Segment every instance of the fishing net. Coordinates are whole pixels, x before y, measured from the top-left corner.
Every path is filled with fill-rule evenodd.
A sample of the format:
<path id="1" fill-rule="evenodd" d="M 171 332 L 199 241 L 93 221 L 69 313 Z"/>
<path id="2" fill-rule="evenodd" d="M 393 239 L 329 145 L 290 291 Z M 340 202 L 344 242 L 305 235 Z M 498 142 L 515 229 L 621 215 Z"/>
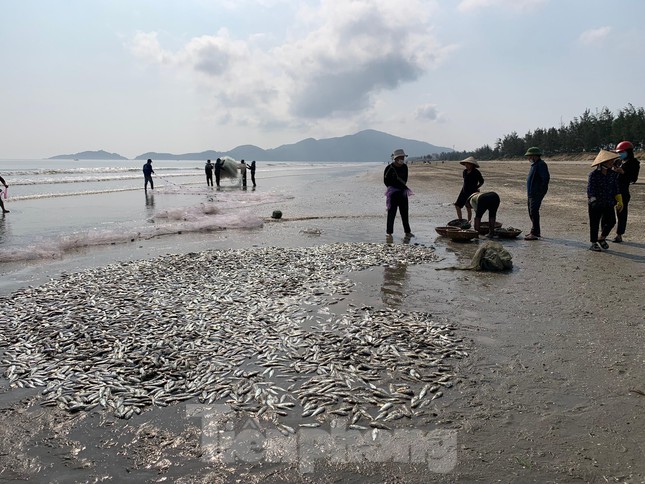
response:
<path id="1" fill-rule="evenodd" d="M 220 175 L 221 179 L 232 179 L 236 181 L 240 178 L 240 163 L 228 156 L 225 156 L 220 158 L 222 161 L 222 165 Z"/>
<path id="2" fill-rule="evenodd" d="M 457 267 L 455 266 L 443 268 L 439 268 L 436 270 L 465 270 L 488 271 L 496 272 L 503 271 L 507 271 L 512 269 L 512 255 L 500 244 L 496 242 L 490 241 L 480 247 L 476 252 L 470 264 L 464 267 Z"/>

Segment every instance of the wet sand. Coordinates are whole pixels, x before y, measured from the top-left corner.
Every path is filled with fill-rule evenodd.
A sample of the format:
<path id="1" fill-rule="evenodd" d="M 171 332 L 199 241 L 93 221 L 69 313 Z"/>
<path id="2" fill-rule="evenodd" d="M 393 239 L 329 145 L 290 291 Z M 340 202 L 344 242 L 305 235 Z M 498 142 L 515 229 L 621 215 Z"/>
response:
<path id="1" fill-rule="evenodd" d="M 461 482 L 465 481 L 540 482 L 642 482 L 645 478 L 645 363 L 642 289 L 645 281 L 644 184 L 633 185 L 628 228 L 624 244 L 612 244 L 606 253 L 589 252 L 585 189 L 589 163 L 548 161 L 553 181 L 542 208 L 543 241 L 530 242 L 522 240 L 501 241 L 513 256 L 514 268 L 510 274 L 440 271 L 434 269 L 468 262 L 481 242 L 457 243 L 436 236 L 433 228 L 455 218 L 453 203 L 461 185 L 461 168 L 455 163 L 411 166 L 409 184 L 416 194 L 411 200 L 411 221 L 416 243 L 434 247 L 443 260 L 433 265 L 376 268 L 351 275 L 357 286 L 345 303 L 431 312 L 436 320 L 452 323 L 466 342 L 470 356 L 456 362 L 458 379 L 432 404 L 430 417 L 396 428 L 457 436 L 453 464 L 440 469 L 412 459 L 393 458 L 388 462 L 369 462 L 370 447 L 365 449 L 366 456 L 345 462 L 317 460 L 314 467 L 303 473 L 297 462 L 224 462 L 204 459 L 200 419 L 188 417 L 185 404 L 150 410 L 125 421 L 99 411 L 72 414 L 38 405 L 38 390 L 8 389 L 4 379 L 0 395 L 1 454 L 0 479 L 25 481 L 92 482 L 110 478 L 115 482 L 384 482 Z M 264 233 L 248 233 L 243 244 L 274 242 L 312 245 L 337 241 L 351 232 L 368 241 L 385 240 L 382 209 L 366 219 L 291 219 L 265 227 Z M 529 226 L 525 203 L 524 182 L 528 165 L 522 161 L 483 163 L 484 189 L 499 192 L 502 201 L 497 220 L 526 231 Z M 380 173 L 362 175 L 359 181 L 382 192 Z M 400 243 L 400 222 L 397 218 L 394 243 Z"/>

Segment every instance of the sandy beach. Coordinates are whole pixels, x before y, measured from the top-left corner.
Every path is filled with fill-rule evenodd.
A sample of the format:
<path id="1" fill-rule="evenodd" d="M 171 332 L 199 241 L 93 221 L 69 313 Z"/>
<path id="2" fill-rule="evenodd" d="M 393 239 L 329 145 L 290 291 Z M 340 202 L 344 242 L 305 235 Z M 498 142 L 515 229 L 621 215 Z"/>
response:
<path id="1" fill-rule="evenodd" d="M 278 438 L 265 440 L 283 450 L 266 447 L 258 459 L 228 459 L 208 448 L 206 435 L 223 436 L 224 426 L 208 434 L 199 400 L 174 401 L 165 406 L 150 406 L 126 419 L 99 406 L 85 412 L 42 406 L 42 388 L 18 388 L 2 378 L 0 390 L 0 481 L 15 482 L 318 482 L 643 482 L 645 478 L 645 338 L 643 289 L 645 281 L 645 193 L 642 180 L 633 186 L 626 240 L 602 253 L 590 252 L 585 188 L 590 162 L 548 160 L 552 182 L 542 207 L 542 240 L 531 242 L 521 239 L 529 227 L 525 195 L 526 161 L 483 162 L 484 190 L 496 191 L 502 198 L 497 221 L 525 231 L 519 239 L 500 241 L 513 256 L 514 270 L 503 274 L 435 269 L 467 264 L 484 240 L 460 244 L 438 236 L 433 229 L 456 217 L 453 205 L 461 186 L 461 167 L 455 162 L 410 165 L 409 185 L 415 193 L 410 206 L 412 230 L 416 235 L 406 250 L 399 218 L 395 224 L 396 259 L 383 255 L 369 268 L 359 267 L 348 275 L 351 284 L 311 284 L 312 294 L 325 299 L 311 304 L 321 321 L 345 317 L 354 310 L 396 310 L 401 322 L 422 314 L 451 330 L 449 336 L 468 356 L 451 355 L 444 358 L 451 378 L 419 399 L 423 385 L 412 372 L 396 382 L 387 370 L 369 384 L 380 387 L 403 380 L 414 391 L 406 410 L 419 410 L 418 415 L 390 421 L 384 429 L 374 425 L 337 436 L 346 446 L 341 457 L 337 446 L 326 450 L 329 435 L 334 435 L 333 418 L 328 411 L 315 416 L 321 427 L 297 427 L 306 420 L 288 412 L 295 439 L 312 430 L 321 431 L 308 441 L 316 459 L 308 461 Z M 187 244 L 196 253 L 162 261 L 177 269 L 176 289 L 189 283 L 182 271 L 207 278 L 209 268 L 185 270 L 190 257 L 205 257 L 203 249 L 272 248 L 269 255 L 279 260 L 281 247 L 312 248 L 337 243 L 373 243 L 385 248 L 385 212 L 376 203 L 358 219 L 332 208 L 351 206 L 352 198 L 371 192 L 382 205 L 382 171 L 371 171 L 352 178 L 355 194 L 330 188 L 327 204 L 285 207 L 283 221 L 266 220 L 264 229 L 237 233 L 230 231 L 192 238 Z M 53 275 L 100 268 L 105 260 L 153 260 L 173 247 L 144 241 L 126 259 L 119 256 L 120 247 L 74 262 L 58 263 L 44 271 Z M 398 438 L 431 444 L 421 458 L 409 447 L 407 453 L 383 453 L 384 448 L 400 445 Z M 106 293 L 128 292 L 128 278 L 113 277 L 104 284 Z M 257 417 L 240 412 L 235 419 L 268 431 L 267 415 Z M 267 289 L 279 284 L 280 266 L 266 272 Z M 230 270 L 231 284 L 243 286 L 247 271 Z M 308 260 L 309 253 L 290 254 L 291 260 Z M 365 355 L 364 365 L 375 365 L 381 360 Z M 372 328 L 364 328 L 369 339 L 377 337 Z M 4 314 L 14 306 L 4 299 Z M 165 288 L 154 295 L 163 301 Z M 320 258 L 333 259 L 326 250 Z"/>

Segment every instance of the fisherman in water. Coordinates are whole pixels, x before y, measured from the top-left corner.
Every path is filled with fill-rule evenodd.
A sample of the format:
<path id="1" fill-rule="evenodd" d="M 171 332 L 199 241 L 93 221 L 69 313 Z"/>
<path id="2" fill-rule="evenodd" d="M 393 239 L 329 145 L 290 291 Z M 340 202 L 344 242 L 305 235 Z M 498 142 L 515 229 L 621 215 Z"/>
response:
<path id="1" fill-rule="evenodd" d="M 155 173 L 152 167 L 152 160 L 148 159 L 146 164 L 143 165 L 144 183 L 144 190 L 148 191 L 147 190 L 147 186 L 149 182 L 150 184 L 150 188 L 154 190 L 154 186 L 152 176 Z"/>

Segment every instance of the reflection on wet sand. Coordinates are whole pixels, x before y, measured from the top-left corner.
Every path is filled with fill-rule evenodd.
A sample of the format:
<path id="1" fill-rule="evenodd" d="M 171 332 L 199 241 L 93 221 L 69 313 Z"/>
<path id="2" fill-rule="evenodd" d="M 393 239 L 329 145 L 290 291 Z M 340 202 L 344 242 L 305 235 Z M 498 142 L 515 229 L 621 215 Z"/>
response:
<path id="1" fill-rule="evenodd" d="M 152 193 L 148 193 L 146 190 L 145 193 L 145 204 L 148 209 L 150 209 L 154 208 L 155 203 L 154 202 L 154 194 Z"/>
<path id="2" fill-rule="evenodd" d="M 381 297 L 384 304 L 393 307 L 401 306 L 405 297 L 405 288 L 407 280 L 407 264 L 396 264 L 398 265 L 385 267 L 383 277 L 383 284 L 381 288 Z"/>

